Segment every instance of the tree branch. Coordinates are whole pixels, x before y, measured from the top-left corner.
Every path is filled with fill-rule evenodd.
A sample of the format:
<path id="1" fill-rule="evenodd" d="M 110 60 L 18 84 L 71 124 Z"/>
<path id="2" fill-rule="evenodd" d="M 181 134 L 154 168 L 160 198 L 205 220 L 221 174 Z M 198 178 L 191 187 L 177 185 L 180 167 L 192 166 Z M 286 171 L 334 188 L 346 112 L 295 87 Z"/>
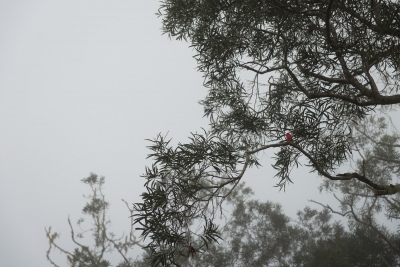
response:
<path id="1" fill-rule="evenodd" d="M 371 180 L 362 175 L 355 173 L 348 173 L 338 174 L 334 176 L 325 171 L 312 156 L 296 143 L 288 142 L 280 142 L 280 143 L 262 146 L 260 148 L 250 151 L 246 152 L 246 155 L 250 155 L 269 148 L 272 147 L 278 147 L 285 146 L 289 145 L 295 148 L 308 158 L 311 162 L 313 166 L 318 172 L 321 175 L 331 180 L 350 180 L 354 178 L 363 183 L 368 185 L 372 190 L 376 196 L 387 195 L 391 195 L 400 192 L 400 184 L 392 185 L 393 184 L 387 185 L 380 185 L 375 183 Z M 243 168 L 241 173 L 236 179 L 240 179 L 243 175 L 248 164 L 248 158 L 246 157 L 245 167 Z M 224 183 L 228 184 L 229 182 Z"/>

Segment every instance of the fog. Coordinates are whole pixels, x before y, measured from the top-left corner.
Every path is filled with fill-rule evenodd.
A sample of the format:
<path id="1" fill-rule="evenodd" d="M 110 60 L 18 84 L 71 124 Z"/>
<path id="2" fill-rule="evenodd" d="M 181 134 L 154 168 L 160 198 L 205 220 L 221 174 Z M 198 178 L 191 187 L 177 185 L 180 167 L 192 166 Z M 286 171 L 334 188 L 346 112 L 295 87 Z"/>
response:
<path id="1" fill-rule="evenodd" d="M 45 256 L 48 245 L 44 229 L 49 226 L 61 234 L 60 243 L 67 250 L 73 249 L 67 222 L 68 215 L 74 223 L 81 215 L 81 210 L 85 202 L 82 195 L 91 192 L 80 180 L 93 172 L 106 178 L 104 193 L 111 204 L 110 211 L 114 232 L 121 233 L 129 229 L 129 213 L 121 199 L 125 199 L 130 203 L 140 201 L 144 181 L 140 177 L 149 161 L 146 160 L 148 142 L 144 139 L 151 139 L 161 132 L 173 138 L 173 142 L 185 142 L 190 134 L 207 127 L 208 121 L 203 116 L 202 108 L 198 103 L 206 94 L 201 73 L 197 73 L 194 53 L 188 43 L 171 40 L 161 32 L 161 19 L 156 17 L 159 1 L 49 1 L 15 1 L 0 1 L 0 178 L 1 182 L 0 191 L 0 257 L 3 266 L 11 267 L 30 266 L 51 266 Z M 321 202 L 330 201 L 331 197 L 319 194 L 318 187 L 322 179 L 304 169 L 297 171 L 293 177 L 294 184 L 280 192 L 274 185 L 279 181 L 273 178 L 275 172 L 270 168 L 272 153 L 261 155 L 261 161 L 266 167 L 249 171 L 243 179 L 255 192 L 257 198 L 282 203 L 284 209 L 290 217 L 306 205 L 312 205 L 307 201 L 312 198 Z M 55 258 L 61 266 L 66 266 L 65 257 L 56 252 Z"/>

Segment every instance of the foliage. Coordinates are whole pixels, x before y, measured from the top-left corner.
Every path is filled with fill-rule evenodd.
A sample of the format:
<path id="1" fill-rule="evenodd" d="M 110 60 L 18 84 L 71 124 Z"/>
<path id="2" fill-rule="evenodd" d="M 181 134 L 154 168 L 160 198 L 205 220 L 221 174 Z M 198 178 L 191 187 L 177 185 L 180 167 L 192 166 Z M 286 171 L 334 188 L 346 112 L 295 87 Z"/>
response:
<path id="1" fill-rule="evenodd" d="M 201 267 L 269 266 L 305 266 L 309 267 L 326 266 L 339 266 L 343 267 L 368 266 L 397 266 L 400 262 L 400 255 L 395 253 L 384 240 L 378 237 L 362 224 L 351 226 L 348 230 L 340 223 L 332 220 L 332 214 L 327 208 L 320 211 L 307 207 L 297 213 L 297 219 L 291 219 L 284 214 L 280 205 L 269 201 L 263 202 L 256 200 L 247 200 L 252 191 L 241 184 L 227 200 L 229 204 L 228 210 L 233 210 L 222 232 L 224 240 L 220 245 L 213 244 L 207 251 L 189 258 L 180 258 L 177 263 L 182 266 Z M 135 262 L 135 267 L 147 267 L 152 265 L 144 259 Z M 400 241 L 399 236 L 390 238 L 392 242 Z M 144 256 L 150 257 L 150 250 Z"/>
<path id="2" fill-rule="evenodd" d="M 397 1 L 381 0 L 364 0 L 358 1 L 336 0 L 305 1 L 293 0 L 163 0 L 158 14 L 162 17 L 163 31 L 171 37 L 188 41 L 196 52 L 195 58 L 198 64 L 198 70 L 203 73 L 208 94 L 201 103 L 204 107 L 204 113 L 210 120 L 210 130 L 203 133 L 193 133 L 189 143 L 180 143 L 175 148 L 169 145 L 169 141 L 161 135 L 152 141 L 150 158 L 155 162 L 144 173 L 146 191 L 142 196 L 142 202 L 136 204 L 134 221 L 145 237 L 150 239 L 147 248 L 151 251 L 152 265 L 162 264 L 166 265 L 176 263 L 180 255 L 189 256 L 195 250 L 202 249 L 219 238 L 214 220 L 221 204 L 238 185 L 248 168 L 259 165 L 257 155 L 268 149 L 276 148 L 274 167 L 277 171 L 278 186 L 284 188 L 287 182 L 291 182 L 290 171 L 303 160 L 312 171 L 330 180 L 364 184 L 373 189 L 375 195 L 390 195 L 400 193 L 400 184 L 390 184 L 385 180 L 374 181 L 366 172 L 360 171 L 339 174 L 335 173 L 352 155 L 357 148 L 354 143 L 352 130 L 355 124 L 362 122 L 378 106 L 388 106 L 400 104 L 400 72 L 400 5 Z M 287 131 L 293 135 L 293 142 L 282 141 Z M 192 243 L 195 236 L 201 237 L 197 248 L 193 248 Z"/>
<path id="3" fill-rule="evenodd" d="M 92 225 L 90 229 L 83 230 L 82 227 L 85 221 L 85 218 L 80 218 L 77 223 L 82 232 L 76 234 L 72 226 L 70 218 L 67 219 L 71 230 L 71 236 L 72 240 L 77 247 L 71 252 L 62 248 L 57 244 L 56 239 L 60 237 L 60 234 L 52 231 L 50 226 L 46 231 L 46 236 L 49 242 L 49 248 L 47 251 L 46 256 L 53 266 L 58 266 L 52 259 L 50 254 L 53 249 L 59 251 L 67 256 L 68 265 L 72 267 L 90 267 L 94 266 L 103 267 L 107 267 L 112 266 L 110 262 L 104 258 L 106 255 L 116 250 L 123 260 L 116 267 L 133 267 L 133 260 L 127 257 L 128 251 L 132 250 L 135 245 L 141 246 L 134 236 L 132 226 L 128 235 L 123 235 L 118 239 L 114 233 L 108 231 L 112 222 L 107 218 L 107 211 L 109 207 L 109 203 L 105 199 L 102 189 L 105 182 L 105 178 L 92 173 L 86 178 L 82 179 L 82 182 L 90 186 L 92 194 L 85 198 L 89 200 L 81 212 L 92 220 Z M 91 233 L 91 240 L 95 242 L 92 247 L 85 245 L 78 239 L 84 239 L 84 233 Z M 128 204 L 125 202 L 128 208 Z"/>

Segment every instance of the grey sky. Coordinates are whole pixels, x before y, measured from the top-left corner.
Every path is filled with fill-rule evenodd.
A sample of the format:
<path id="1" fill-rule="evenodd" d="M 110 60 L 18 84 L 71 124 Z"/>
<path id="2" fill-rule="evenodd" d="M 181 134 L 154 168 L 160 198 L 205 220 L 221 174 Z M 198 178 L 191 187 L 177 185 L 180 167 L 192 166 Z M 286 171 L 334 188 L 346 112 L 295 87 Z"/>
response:
<path id="1" fill-rule="evenodd" d="M 196 61 L 192 58 L 194 54 L 187 43 L 169 40 L 167 36 L 161 34 L 161 20 L 155 16 L 160 2 L 144 0 L 85 1 L 79 0 L 57 1 L 53 0 L 43 1 L 1 0 L 0 5 L 0 73 L 0 252 L 1 266 L 13 267 L 28 266 L 51 266 L 44 256 L 48 245 L 43 227 L 50 226 L 62 233 L 60 242 L 72 250 L 66 218 L 70 215 L 73 223 L 79 218 L 84 201 L 81 195 L 90 191 L 79 181 L 93 172 L 106 177 L 105 193 L 111 203 L 111 214 L 115 233 L 128 230 L 129 222 L 121 197 L 130 202 L 139 201 L 139 195 L 143 190 L 143 181 L 139 176 L 143 173 L 148 151 L 144 139 L 155 137 L 159 132 L 166 133 L 176 141 L 185 141 L 190 132 L 199 131 L 201 127 L 207 127 L 207 120 L 202 117 L 202 107 L 196 103 L 206 94 L 201 74 L 196 72 Z M 253 187 L 258 197 L 283 203 L 284 210 L 294 215 L 296 210 L 303 208 L 313 194 L 319 200 L 325 200 L 318 193 L 319 180 L 305 172 L 295 175 L 295 184 L 279 194 L 271 167 L 248 172 L 244 179 L 247 184 Z M 262 163 L 269 167 L 271 160 L 266 155 L 262 157 Z"/>

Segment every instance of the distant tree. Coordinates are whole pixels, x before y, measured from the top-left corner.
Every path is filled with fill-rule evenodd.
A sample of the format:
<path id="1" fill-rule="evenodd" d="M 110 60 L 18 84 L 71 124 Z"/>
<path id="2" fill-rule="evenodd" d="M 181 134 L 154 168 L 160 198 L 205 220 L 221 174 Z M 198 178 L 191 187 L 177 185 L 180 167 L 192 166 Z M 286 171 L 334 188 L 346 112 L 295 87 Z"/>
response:
<path id="1" fill-rule="evenodd" d="M 302 163 L 315 173 L 330 180 L 366 184 L 375 195 L 383 196 L 397 194 L 400 190 L 400 184 L 380 180 L 375 182 L 367 173 L 357 170 L 347 173 L 338 173 L 338 169 L 350 159 L 357 148 L 352 140 L 354 124 L 364 121 L 367 115 L 380 106 L 392 106 L 400 103 L 400 2 L 387 0 L 323 0 L 317 1 L 283 0 L 163 0 L 159 12 L 163 25 L 163 31 L 171 37 L 188 41 L 195 52 L 199 71 L 203 73 L 208 94 L 201 103 L 204 107 L 204 113 L 210 120 L 210 130 L 203 133 L 193 133 L 188 143 L 172 146 L 163 134 L 152 140 L 150 157 L 155 163 L 145 170 L 146 192 L 142 196 L 142 202 L 135 205 L 135 223 L 149 241 L 147 248 L 151 250 L 153 264 L 172 264 L 180 254 L 190 255 L 190 251 L 205 247 L 219 238 L 214 218 L 222 202 L 240 182 L 248 168 L 260 165 L 258 155 L 266 150 L 276 149 L 273 167 L 277 170 L 278 186 L 284 188 L 286 183 L 291 182 L 290 171 Z M 198 234 L 203 242 L 192 250 L 192 240 Z M 293 142 L 283 141 L 287 132 L 291 133 Z"/>
<path id="2" fill-rule="evenodd" d="M 319 212 L 306 207 L 304 210 L 298 213 L 298 226 L 302 231 L 303 235 L 299 242 L 300 245 L 295 253 L 289 266 L 308 266 L 312 267 L 323 266 L 338 266 L 342 267 L 371 266 L 381 267 L 396 266 L 400 265 L 400 256 L 395 251 L 391 250 L 389 245 L 382 239 L 368 229 L 365 225 L 359 224 L 350 225 L 350 229 L 348 231 L 338 222 L 331 223 L 331 213 L 327 208 Z M 390 239 L 392 242 L 399 241 L 399 237 Z"/>
<path id="3" fill-rule="evenodd" d="M 334 194 L 340 205 L 341 209 L 337 210 L 326 204 L 314 201 L 335 213 L 340 215 L 349 219 L 350 223 L 354 225 L 362 225 L 365 230 L 368 230 L 368 234 L 373 235 L 387 243 L 388 247 L 400 256 L 400 213 L 400 195 L 398 194 L 381 196 L 381 191 L 373 188 L 366 184 L 349 181 L 345 183 L 334 183 L 330 181 L 325 181 L 320 188 Z M 380 184 L 389 184 L 393 189 L 398 181 L 400 174 L 400 136 L 392 122 L 390 120 L 390 116 L 371 116 L 365 121 L 355 126 L 353 141 L 359 155 L 355 162 L 355 169 L 364 176 L 369 178 L 373 183 Z M 399 228 L 396 234 L 387 230 L 397 225 Z M 397 242 L 393 242 L 393 237 L 397 238 Z"/>
<path id="4" fill-rule="evenodd" d="M 105 177 L 100 177 L 92 173 L 89 177 L 82 179 L 82 182 L 90 186 L 92 193 L 86 197 L 89 201 L 84 207 L 82 211 L 85 216 L 89 217 L 93 221 L 90 229 L 82 229 L 85 219 L 81 217 L 77 223 L 82 232 L 76 233 L 72 225 L 70 218 L 67 219 L 71 230 L 71 237 L 73 242 L 77 247 L 72 251 L 63 248 L 58 245 L 56 241 L 60 234 L 52 231 L 51 227 L 46 229 L 46 236 L 49 242 L 49 248 L 47 251 L 46 256 L 53 266 L 60 266 L 52 260 L 51 255 L 52 248 L 66 255 L 68 262 L 68 266 L 75 267 L 108 267 L 113 265 L 106 259 L 106 255 L 114 251 L 121 256 L 121 261 L 116 267 L 133 267 L 133 260 L 127 256 L 128 251 L 131 251 L 135 245 L 141 246 L 140 242 L 134 236 L 132 227 L 127 235 L 122 234 L 119 238 L 109 230 L 111 222 L 107 217 L 107 211 L 109 207 L 109 203 L 105 199 L 102 189 L 105 181 Z M 83 243 L 84 233 L 92 234 L 88 242 L 92 245 L 87 245 Z M 128 208 L 130 206 L 125 202 Z"/>

